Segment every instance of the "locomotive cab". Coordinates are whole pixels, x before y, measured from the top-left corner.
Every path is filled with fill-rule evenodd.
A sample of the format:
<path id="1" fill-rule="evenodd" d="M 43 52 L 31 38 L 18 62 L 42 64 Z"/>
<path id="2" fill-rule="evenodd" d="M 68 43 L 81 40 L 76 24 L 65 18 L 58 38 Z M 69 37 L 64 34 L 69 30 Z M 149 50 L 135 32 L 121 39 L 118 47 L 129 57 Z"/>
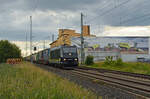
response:
<path id="1" fill-rule="evenodd" d="M 77 66 L 78 64 L 78 59 L 77 48 L 74 46 L 63 46 L 62 49 L 62 55 L 61 60 L 61 64 L 68 65 Z"/>
<path id="2" fill-rule="evenodd" d="M 78 66 L 78 60 L 77 47 L 75 46 L 70 46 L 62 45 L 64 46 L 55 47 L 57 48 L 52 48 L 50 51 L 50 56 L 49 63 L 53 65 L 57 65 L 56 64 L 63 67 L 73 67 Z"/>

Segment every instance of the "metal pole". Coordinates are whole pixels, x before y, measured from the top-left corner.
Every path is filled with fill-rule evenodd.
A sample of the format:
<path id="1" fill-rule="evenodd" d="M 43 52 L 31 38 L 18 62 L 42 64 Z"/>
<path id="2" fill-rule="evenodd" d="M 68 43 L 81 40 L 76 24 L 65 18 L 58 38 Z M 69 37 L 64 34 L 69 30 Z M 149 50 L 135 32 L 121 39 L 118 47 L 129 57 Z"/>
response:
<path id="1" fill-rule="evenodd" d="M 27 31 L 26 33 L 26 58 L 27 56 Z"/>
<path id="2" fill-rule="evenodd" d="M 63 42 L 64 46 L 66 44 L 65 39 L 64 29 L 62 29 L 62 30 Z"/>
<path id="3" fill-rule="evenodd" d="M 54 42 L 54 34 L 52 34 L 52 42 Z"/>
<path id="4" fill-rule="evenodd" d="M 49 39 L 51 43 L 51 35 L 49 35 Z"/>
<path id="5" fill-rule="evenodd" d="M 30 16 L 30 60 L 32 63 L 32 16 Z"/>
<path id="6" fill-rule="evenodd" d="M 83 14 L 81 12 L 81 63 L 83 66 L 84 62 L 84 44 L 83 31 Z"/>
<path id="7" fill-rule="evenodd" d="M 43 46 L 43 51 L 45 48 L 45 41 L 44 39 Z"/>

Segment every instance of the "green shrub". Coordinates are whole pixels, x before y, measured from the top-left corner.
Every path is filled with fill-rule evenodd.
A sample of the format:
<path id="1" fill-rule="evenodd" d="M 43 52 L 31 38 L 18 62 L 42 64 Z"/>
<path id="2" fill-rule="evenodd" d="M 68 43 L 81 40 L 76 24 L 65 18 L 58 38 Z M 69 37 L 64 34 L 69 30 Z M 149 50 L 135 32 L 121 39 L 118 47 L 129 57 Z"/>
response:
<path id="1" fill-rule="evenodd" d="M 109 56 L 105 57 L 104 65 L 105 64 L 106 65 L 112 65 L 116 62 L 113 60 L 113 56 Z"/>
<path id="2" fill-rule="evenodd" d="M 88 65 L 93 65 L 94 63 L 94 57 L 89 55 L 86 57 L 85 64 Z"/>
<path id="3" fill-rule="evenodd" d="M 113 56 L 107 56 L 104 62 L 104 65 L 111 65 L 112 67 L 112 65 L 116 66 L 120 66 L 123 65 L 123 62 L 121 58 L 117 59 L 118 60 L 113 60 Z"/>
<path id="4" fill-rule="evenodd" d="M 115 61 L 115 65 L 119 66 L 123 65 L 123 62 L 121 58 L 120 58 Z"/>

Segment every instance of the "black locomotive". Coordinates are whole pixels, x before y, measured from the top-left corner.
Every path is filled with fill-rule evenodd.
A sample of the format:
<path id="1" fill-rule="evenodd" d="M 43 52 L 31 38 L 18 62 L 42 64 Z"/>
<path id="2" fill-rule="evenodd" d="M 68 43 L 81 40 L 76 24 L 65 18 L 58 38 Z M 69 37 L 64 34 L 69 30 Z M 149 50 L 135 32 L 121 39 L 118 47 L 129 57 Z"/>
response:
<path id="1" fill-rule="evenodd" d="M 49 49 L 51 48 L 46 49 L 32 55 L 32 59 L 34 63 L 37 63 L 44 64 L 52 66 L 65 67 L 74 67 L 78 66 L 78 56 L 77 47 L 75 46 L 71 46 L 64 45 L 57 47 L 53 48 Z M 28 60 L 30 60 L 31 57 L 29 56 L 25 58 Z"/>
<path id="2" fill-rule="evenodd" d="M 75 46 L 69 46 L 64 45 L 50 49 L 50 51 L 49 64 L 60 66 L 65 67 L 73 67 L 78 66 L 78 58 L 77 47 Z"/>

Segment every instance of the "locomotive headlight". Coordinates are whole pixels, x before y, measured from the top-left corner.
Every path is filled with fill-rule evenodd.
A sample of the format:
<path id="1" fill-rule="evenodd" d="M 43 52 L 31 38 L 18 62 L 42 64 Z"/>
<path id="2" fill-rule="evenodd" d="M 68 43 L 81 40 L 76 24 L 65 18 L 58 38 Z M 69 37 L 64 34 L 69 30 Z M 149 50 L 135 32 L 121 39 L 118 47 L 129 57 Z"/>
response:
<path id="1" fill-rule="evenodd" d="M 73 54 L 69 53 L 70 56 Z"/>
<path id="2" fill-rule="evenodd" d="M 64 60 L 65 61 L 66 61 L 65 57 Z"/>
<path id="3" fill-rule="evenodd" d="M 75 60 L 77 61 L 79 59 L 76 58 Z"/>

